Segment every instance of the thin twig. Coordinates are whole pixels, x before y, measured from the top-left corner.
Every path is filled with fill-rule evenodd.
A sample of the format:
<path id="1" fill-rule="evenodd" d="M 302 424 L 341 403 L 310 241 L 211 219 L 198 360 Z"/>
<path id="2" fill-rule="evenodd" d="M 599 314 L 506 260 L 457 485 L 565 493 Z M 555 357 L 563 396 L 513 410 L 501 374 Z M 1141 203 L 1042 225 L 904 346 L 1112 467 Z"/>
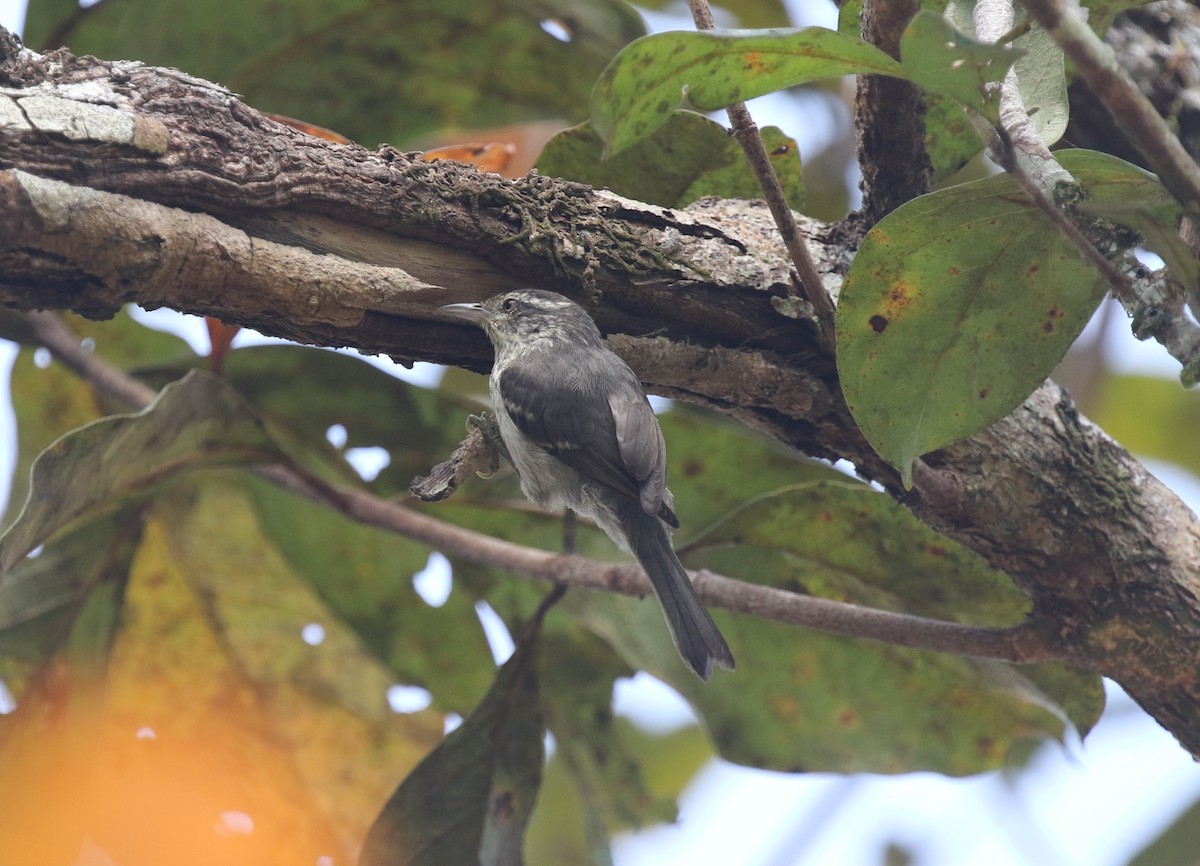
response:
<path id="1" fill-rule="evenodd" d="M 1022 4 L 1073 62 L 1078 73 L 1143 155 L 1161 181 L 1193 219 L 1200 219 L 1200 167 L 1191 157 L 1166 122 L 1118 62 L 1112 49 L 1099 38 L 1076 11 L 1064 0 L 1021 0 Z"/>
<path id="2" fill-rule="evenodd" d="M 975 627 L 813 597 L 771 587 L 741 581 L 704 570 L 694 574 L 697 593 L 706 604 L 770 621 L 787 623 L 847 637 L 876 640 L 897 646 L 1019 663 L 1042 662 L 1066 657 L 1066 650 L 1034 620 L 1006 628 Z M 393 532 L 465 560 L 558 585 L 643 597 L 653 592 L 647 577 L 637 565 L 601 563 L 576 555 L 557 554 L 508 542 L 428 516 L 405 505 L 354 488 L 329 486 L 283 463 L 256 466 L 253 472 L 281 488 L 333 509 L 362 524 Z M 143 410 L 157 394 L 125 372 L 82 348 L 78 337 L 53 313 L 27 313 L 32 331 L 53 355 L 102 394 Z"/>
<path id="3" fill-rule="evenodd" d="M 46 311 L 23 313 L 34 335 L 40 340 L 53 356 L 100 393 L 116 401 L 139 410 L 149 405 L 158 394 L 155 390 L 86 349 L 78 336 L 66 325 L 58 314 Z"/>
<path id="4" fill-rule="evenodd" d="M 755 175 L 779 231 L 798 274 L 802 298 L 812 306 L 822 338 L 832 352 L 835 343 L 834 307 L 794 217 L 762 141 L 759 131 L 744 102 L 737 102 L 726 109 L 734 136 L 742 148 Z M 698 30 L 714 30 L 715 23 L 707 0 L 687 0 Z"/>
<path id="5" fill-rule="evenodd" d="M 1128 273 L 1137 267 L 1129 251 L 1124 252 L 1125 266 L 1117 259 L 1117 252 L 1106 256 L 1074 218 L 1054 202 L 1055 189 L 1060 184 L 1076 184 L 1075 179 L 1064 169 L 1041 139 L 1021 96 L 1015 69 L 1010 69 L 1001 86 L 999 104 L 1000 126 L 996 129 L 976 114 L 973 118 L 988 147 L 989 156 L 1009 174 L 1031 201 L 1073 245 L 1084 260 L 1100 274 L 1117 300 L 1134 319 L 1135 333 L 1141 338 L 1152 336 L 1183 366 L 1183 377 L 1186 382 L 1200 363 L 1200 331 L 1183 312 L 1181 303 L 1163 304 L 1163 291 L 1152 282 L 1135 282 Z M 1013 0 L 979 0 L 975 6 L 973 18 L 977 37 L 984 41 L 995 41 L 1010 33 L 1013 25 Z M 1137 323 L 1149 319 L 1148 311 L 1154 312 L 1155 326 L 1143 328 L 1145 334 L 1138 334 Z"/>
<path id="6" fill-rule="evenodd" d="M 1085 233 L 1063 210 L 1056 206 L 1044 189 L 1025 168 L 1007 130 L 999 129 L 989 150 L 989 156 L 1010 175 L 1032 202 L 1072 244 L 1084 260 L 1094 268 L 1104 280 L 1113 294 L 1127 309 L 1139 303 L 1138 295 L 1129 276 L 1097 249 Z"/>
<path id="7" fill-rule="evenodd" d="M 978 125 L 984 133 L 990 156 L 1012 177 L 1033 202 L 1072 243 L 1087 262 L 1097 269 L 1119 299 L 1128 302 L 1136 300 L 1130 279 L 1101 253 L 1073 220 L 1052 201 L 1054 185 L 1060 182 L 1070 183 L 1075 180 L 1057 161 L 1039 135 L 1019 90 L 1016 69 L 1011 67 L 1000 87 L 999 100 L 1000 128 L 993 128 L 985 122 Z M 994 42 L 1011 32 L 1014 18 L 1012 0 L 983 0 L 975 5 L 973 19 L 977 37 L 986 42 Z"/>

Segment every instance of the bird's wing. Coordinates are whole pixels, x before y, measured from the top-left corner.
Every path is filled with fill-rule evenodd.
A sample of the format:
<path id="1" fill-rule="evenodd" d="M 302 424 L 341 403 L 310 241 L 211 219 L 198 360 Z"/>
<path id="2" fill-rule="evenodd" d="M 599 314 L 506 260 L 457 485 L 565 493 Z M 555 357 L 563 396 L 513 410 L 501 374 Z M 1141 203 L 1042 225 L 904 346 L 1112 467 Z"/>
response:
<path id="1" fill-rule="evenodd" d="M 593 376 L 584 371 L 574 377 L 555 377 L 552 381 L 531 375 L 528 366 L 518 361 L 509 364 L 499 376 L 499 393 L 514 424 L 529 440 L 583 475 L 641 502 L 643 510 L 660 516 L 674 527 L 679 523 L 664 501 L 666 486 L 665 446 L 659 426 L 636 378 L 624 364 L 605 369 L 602 375 Z M 597 381 L 608 381 L 611 387 L 604 392 L 596 387 Z"/>
<path id="2" fill-rule="evenodd" d="M 622 389 L 610 394 L 608 398 L 619 453 L 623 464 L 639 484 L 639 497 L 643 511 L 658 515 L 665 507 L 667 513 L 660 515 L 675 527 L 679 522 L 665 505 L 666 485 L 666 458 L 665 445 L 659 424 L 638 383 L 637 391 Z"/>

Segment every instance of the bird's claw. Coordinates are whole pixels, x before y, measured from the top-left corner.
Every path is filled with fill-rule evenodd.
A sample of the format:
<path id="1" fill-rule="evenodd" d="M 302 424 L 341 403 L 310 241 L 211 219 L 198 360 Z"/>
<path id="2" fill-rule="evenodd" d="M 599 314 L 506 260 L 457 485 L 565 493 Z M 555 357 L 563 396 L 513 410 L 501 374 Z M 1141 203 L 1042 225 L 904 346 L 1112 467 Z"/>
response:
<path id="1" fill-rule="evenodd" d="M 477 471 L 477 475 L 482 478 L 491 478 L 499 469 L 499 459 L 501 455 L 511 463 L 511 456 L 501 437 L 498 423 L 494 416 L 487 413 L 469 415 L 466 424 L 468 431 L 478 430 L 492 448 L 493 454 L 487 471 Z"/>

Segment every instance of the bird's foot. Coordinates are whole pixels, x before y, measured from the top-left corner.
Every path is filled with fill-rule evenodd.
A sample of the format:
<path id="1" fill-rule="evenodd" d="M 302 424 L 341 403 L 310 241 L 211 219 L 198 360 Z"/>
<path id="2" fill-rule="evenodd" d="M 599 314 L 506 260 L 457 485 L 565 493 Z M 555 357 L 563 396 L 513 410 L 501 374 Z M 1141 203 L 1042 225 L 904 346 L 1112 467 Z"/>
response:
<path id="1" fill-rule="evenodd" d="M 486 473 L 481 471 L 476 473 L 481 477 L 486 478 L 493 476 L 499 468 L 499 457 L 503 456 L 511 465 L 512 458 L 501 436 L 498 423 L 490 413 L 469 414 L 466 424 L 468 430 L 478 430 L 483 436 L 493 450 L 493 457 Z"/>

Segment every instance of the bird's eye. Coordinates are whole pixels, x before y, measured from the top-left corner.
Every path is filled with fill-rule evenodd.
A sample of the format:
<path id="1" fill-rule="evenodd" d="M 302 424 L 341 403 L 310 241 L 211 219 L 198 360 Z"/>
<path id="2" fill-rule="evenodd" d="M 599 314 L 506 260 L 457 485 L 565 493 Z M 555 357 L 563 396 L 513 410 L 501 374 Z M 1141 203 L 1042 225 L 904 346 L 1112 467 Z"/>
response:
<path id="1" fill-rule="evenodd" d="M 502 309 L 506 312 L 513 312 L 517 307 L 518 303 L 515 298 L 509 297 L 504 300 L 502 304 Z"/>

